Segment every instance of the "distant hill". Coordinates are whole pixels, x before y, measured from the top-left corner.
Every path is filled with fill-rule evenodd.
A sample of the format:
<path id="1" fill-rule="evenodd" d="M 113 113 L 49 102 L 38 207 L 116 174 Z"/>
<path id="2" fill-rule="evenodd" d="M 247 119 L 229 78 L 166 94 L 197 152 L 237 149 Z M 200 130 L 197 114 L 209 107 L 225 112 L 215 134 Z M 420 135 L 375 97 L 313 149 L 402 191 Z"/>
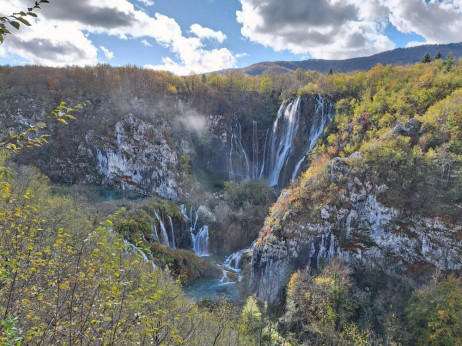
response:
<path id="1" fill-rule="evenodd" d="M 368 70 L 380 62 L 383 65 L 396 65 L 413 64 L 421 61 L 424 54 L 428 52 L 432 59 L 439 50 L 444 59 L 448 53 L 452 53 L 456 59 L 462 57 L 462 43 L 452 43 L 441 45 L 425 45 L 407 48 L 400 48 L 384 52 L 367 57 L 363 57 L 340 60 L 331 60 L 315 59 L 300 61 L 288 61 L 266 62 L 259 63 L 243 68 L 237 70 L 245 74 L 252 75 L 260 75 L 264 73 L 281 73 L 294 72 L 298 67 L 305 71 L 312 70 L 327 73 L 332 68 L 333 72 L 348 72 L 358 70 Z"/>

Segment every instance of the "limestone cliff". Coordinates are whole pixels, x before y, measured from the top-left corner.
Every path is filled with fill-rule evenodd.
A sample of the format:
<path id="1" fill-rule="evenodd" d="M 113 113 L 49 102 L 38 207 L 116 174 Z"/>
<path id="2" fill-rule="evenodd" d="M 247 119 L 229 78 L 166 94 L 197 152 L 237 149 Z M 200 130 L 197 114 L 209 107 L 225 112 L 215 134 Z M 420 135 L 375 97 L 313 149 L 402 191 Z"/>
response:
<path id="1" fill-rule="evenodd" d="M 380 203 L 381 198 L 388 188 L 386 184 L 378 185 L 372 182 L 369 166 L 361 164 L 364 159 L 362 153 L 355 153 L 349 158 L 336 158 L 326 164 L 323 188 L 333 183 L 340 186 L 338 199 L 306 215 L 306 211 L 310 207 L 287 207 L 287 199 L 293 198 L 294 191 L 286 191 L 280 196 L 260 238 L 253 247 L 253 254 L 251 267 L 250 288 L 262 300 L 274 302 L 280 298 L 292 272 L 308 265 L 317 270 L 323 262 L 335 257 L 342 258 L 352 266 L 364 265 L 379 268 L 389 275 L 407 277 L 411 280 L 435 267 L 444 270 L 457 270 L 462 268 L 462 226 L 445 223 L 441 218 L 423 217 Z M 317 176 L 307 181 L 307 185 L 320 183 Z"/>

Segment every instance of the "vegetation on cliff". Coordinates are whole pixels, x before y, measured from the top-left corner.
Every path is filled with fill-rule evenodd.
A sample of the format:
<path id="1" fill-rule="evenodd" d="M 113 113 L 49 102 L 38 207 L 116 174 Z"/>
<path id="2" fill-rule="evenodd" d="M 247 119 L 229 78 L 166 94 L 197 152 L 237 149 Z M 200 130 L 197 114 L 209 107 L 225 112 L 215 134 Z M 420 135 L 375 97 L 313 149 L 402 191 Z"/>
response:
<path id="1" fill-rule="evenodd" d="M 449 57 L 443 60 L 398 67 L 377 65 L 368 72 L 326 75 L 309 72 L 302 76 L 307 85 L 299 90 L 299 94 L 316 92 L 334 95 L 337 100 L 335 117 L 310 155 L 309 169 L 287 189 L 282 192 L 277 202 L 273 205 L 261 231 L 257 247 L 263 249 L 287 240 L 308 235 L 291 233 L 297 226 L 309 223 L 322 225 L 332 207 L 349 209 L 349 202 L 342 199 L 348 184 L 369 184 L 377 187 L 384 186 L 377 196 L 379 203 L 400 213 L 403 223 L 396 231 L 413 237 L 406 222 L 413 218 L 439 220 L 451 229 L 459 230 L 461 217 L 461 145 L 460 126 L 462 79 L 462 65 Z M 462 335 L 455 320 L 460 319 L 459 297 L 461 290 L 460 280 L 445 273 L 440 275 L 434 266 L 425 262 L 416 264 L 406 272 L 405 279 L 393 277 L 379 269 L 371 270 L 356 263 L 354 272 L 347 275 L 348 281 L 341 277 L 347 268 L 328 274 L 333 262 L 320 267 L 320 273 L 301 272 L 293 275 L 287 290 L 285 306 L 280 328 L 287 328 L 297 336 L 315 343 L 348 343 L 346 337 L 354 344 L 458 344 Z M 336 224 L 334 232 L 343 251 L 360 253 L 372 246 L 369 229 L 356 229 L 353 240 L 345 236 L 346 226 Z M 332 171 L 338 161 L 349 167 L 347 177 Z M 455 242 L 460 242 L 459 232 L 449 232 L 447 236 Z M 330 282 L 332 291 L 316 297 Z M 428 285 L 430 275 L 436 275 L 432 284 Z M 340 289 L 337 285 L 346 282 L 351 284 Z M 399 257 L 389 261 L 402 263 Z M 432 232 L 430 228 L 422 232 Z"/>

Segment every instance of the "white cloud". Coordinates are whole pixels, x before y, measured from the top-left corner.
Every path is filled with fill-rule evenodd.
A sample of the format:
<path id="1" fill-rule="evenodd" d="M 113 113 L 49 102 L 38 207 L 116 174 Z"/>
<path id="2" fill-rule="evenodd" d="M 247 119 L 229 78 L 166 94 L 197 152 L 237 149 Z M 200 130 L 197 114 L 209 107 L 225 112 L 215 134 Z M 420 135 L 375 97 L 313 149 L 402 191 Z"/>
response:
<path id="1" fill-rule="evenodd" d="M 365 0 L 362 8 L 356 5 L 357 0 L 338 1 L 334 0 L 309 0 L 302 2 L 295 0 L 280 1 L 276 0 L 241 0 L 242 10 L 236 12 L 238 22 L 242 24 L 241 32 L 244 37 L 279 51 L 287 49 L 296 54 L 309 54 L 315 58 L 338 59 L 373 53 L 393 48 L 394 44 L 383 33 L 386 23 L 384 16 L 386 11 L 377 0 Z"/>
<path id="2" fill-rule="evenodd" d="M 152 47 L 152 45 L 145 39 L 144 39 L 140 42 L 146 47 Z"/>
<path id="3" fill-rule="evenodd" d="M 241 58 L 249 56 L 249 54 L 247 53 L 239 53 L 234 56 L 237 58 Z"/>
<path id="4" fill-rule="evenodd" d="M 106 58 L 110 60 L 114 58 L 114 53 L 108 49 L 103 46 L 100 46 L 100 48 L 103 52 Z"/>
<path id="5" fill-rule="evenodd" d="M 223 43 L 227 36 L 220 31 L 215 31 L 209 28 L 202 27 L 201 25 L 197 24 L 192 24 L 190 28 L 191 33 L 195 34 L 195 35 L 201 39 L 214 39 L 220 43 Z"/>
<path id="6" fill-rule="evenodd" d="M 387 0 L 386 4 L 390 11 L 390 22 L 400 31 L 406 33 L 416 33 L 424 37 L 428 43 L 448 43 L 461 41 L 462 37 L 462 1 L 454 0 L 430 0 L 428 3 L 422 0 L 408 0 L 404 1 L 394 0 Z"/>
<path id="7" fill-rule="evenodd" d="M 206 43 L 211 39 L 221 44 L 227 37 L 220 31 L 215 31 L 194 23 L 190 28 L 192 36 L 188 37 L 184 36 L 180 26 L 174 19 L 158 13 L 151 17 L 144 11 L 135 9 L 134 5 L 127 0 L 81 0 L 79 1 L 58 1 L 48 6 L 43 5 L 35 24 L 16 33 L 13 40 L 9 37 L 5 45 L 6 49 L 27 59 L 32 63 L 55 66 L 74 65 L 93 65 L 97 63 L 97 49 L 84 33 L 108 34 L 123 39 L 141 38 L 144 45 L 151 45 L 145 38 L 151 38 L 164 47 L 169 49 L 174 55 L 173 59 L 165 57 L 162 64 L 155 67 L 177 73 L 188 73 L 192 72 L 201 73 L 235 66 L 236 59 L 232 52 L 225 48 L 207 48 Z M 11 0 L 5 8 L 5 13 L 12 13 L 28 6 L 28 0 Z M 108 59 L 112 59 L 113 53 L 100 47 Z M 137 0 L 146 4 L 150 1 Z"/>
<path id="8" fill-rule="evenodd" d="M 387 0 L 306 0 L 302 2 L 295 0 L 241 0 L 242 10 L 236 12 L 237 21 L 242 24 L 241 32 L 243 36 L 254 42 L 260 43 L 277 51 L 288 50 L 296 54 L 309 54 L 315 58 L 337 59 L 367 55 L 394 48 L 394 44 L 385 34 L 385 29 L 389 22 L 403 33 L 415 33 L 424 37 L 427 43 L 440 43 L 459 42 L 462 37 L 462 0 L 454 0 Z"/>
<path id="9" fill-rule="evenodd" d="M 35 30 L 27 30 L 31 28 L 22 28 L 19 32 L 12 35 L 8 35 L 5 39 L 4 47 L 8 53 L 13 53 L 26 59 L 31 63 L 52 66 L 83 65 L 93 65 L 97 63 L 97 49 L 87 37 L 79 30 L 72 25 L 67 24 L 63 24 L 58 27 L 44 21 L 39 21 L 33 25 Z"/>
<path id="10" fill-rule="evenodd" d="M 153 6 L 154 4 L 154 2 L 150 0 L 137 0 L 137 1 L 142 3 L 147 6 Z"/>

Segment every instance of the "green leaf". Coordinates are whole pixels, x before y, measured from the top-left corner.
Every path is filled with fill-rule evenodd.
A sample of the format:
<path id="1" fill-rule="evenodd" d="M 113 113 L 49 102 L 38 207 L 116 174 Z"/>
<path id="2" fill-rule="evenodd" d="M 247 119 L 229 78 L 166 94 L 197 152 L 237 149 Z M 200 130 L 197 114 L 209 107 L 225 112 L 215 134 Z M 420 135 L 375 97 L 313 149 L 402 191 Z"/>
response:
<path id="1" fill-rule="evenodd" d="M 10 21 L 10 24 L 15 28 L 18 30 L 19 30 L 20 26 L 20 24 L 18 22 L 14 21 Z"/>
<path id="2" fill-rule="evenodd" d="M 36 14 L 32 12 L 28 12 L 27 15 L 34 17 L 38 17 L 37 16 Z"/>
<path id="3" fill-rule="evenodd" d="M 17 20 L 18 20 L 27 26 L 31 26 L 31 25 L 28 21 L 21 17 L 18 17 Z"/>
<path id="4" fill-rule="evenodd" d="M 65 124 L 68 124 L 67 121 L 61 118 L 57 118 L 57 121 L 59 121 Z"/>
<path id="5" fill-rule="evenodd" d="M 66 114 L 65 117 L 67 117 L 71 119 L 76 119 L 76 117 L 70 114 Z"/>

